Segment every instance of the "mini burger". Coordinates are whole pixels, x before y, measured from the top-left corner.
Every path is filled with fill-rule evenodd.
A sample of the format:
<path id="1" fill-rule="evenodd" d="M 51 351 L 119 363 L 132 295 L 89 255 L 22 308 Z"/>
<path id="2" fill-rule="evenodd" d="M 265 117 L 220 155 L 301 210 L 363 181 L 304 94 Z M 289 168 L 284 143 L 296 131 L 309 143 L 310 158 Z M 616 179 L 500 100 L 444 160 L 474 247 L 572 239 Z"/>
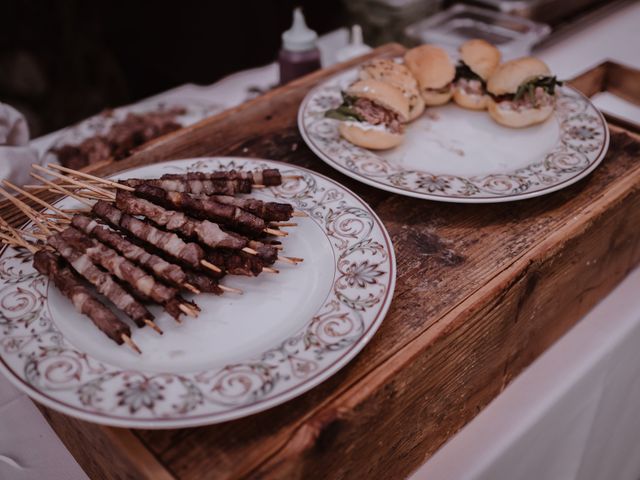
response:
<path id="1" fill-rule="evenodd" d="M 554 77 L 545 63 L 533 57 L 526 57 L 509 61 L 499 66 L 489 79 L 487 83 L 487 90 L 491 98 L 488 101 L 488 110 L 492 118 L 497 122 L 503 125 L 516 128 L 523 127 L 543 122 L 552 114 L 555 104 L 555 86 L 563 84 Z"/>
<path id="2" fill-rule="evenodd" d="M 403 130 L 402 123 L 406 123 L 409 118 L 409 102 L 400 90 L 384 82 L 369 79 L 357 81 L 348 88 L 343 94 L 343 103 L 338 108 L 330 110 L 325 113 L 325 117 L 341 120 L 339 131 L 343 138 L 356 145 L 364 148 L 382 150 L 397 146 L 403 140 Z"/>
<path id="3" fill-rule="evenodd" d="M 420 94 L 417 81 L 405 66 L 390 59 L 374 59 L 363 66 L 360 71 L 359 76 L 362 80 L 372 79 L 381 81 L 390 85 L 400 90 L 407 99 L 409 103 L 409 121 L 413 120 L 418 117 L 424 112 L 425 104 Z"/>
<path id="4" fill-rule="evenodd" d="M 446 51 L 441 48 L 431 45 L 423 45 L 407 51 L 404 58 L 405 64 L 417 80 L 422 97 L 426 105 L 431 106 L 446 104 L 451 98 L 453 93 L 453 81 L 455 77 L 456 70 L 454 65 Z"/>
<path id="5" fill-rule="evenodd" d="M 476 110 L 482 110 L 487 107 L 486 82 L 499 65 L 501 56 L 499 51 L 496 47 L 481 39 L 475 39 L 464 42 L 460 48 L 460 60 L 456 68 L 456 75 L 454 83 L 453 99 L 459 105 L 466 108 Z"/>

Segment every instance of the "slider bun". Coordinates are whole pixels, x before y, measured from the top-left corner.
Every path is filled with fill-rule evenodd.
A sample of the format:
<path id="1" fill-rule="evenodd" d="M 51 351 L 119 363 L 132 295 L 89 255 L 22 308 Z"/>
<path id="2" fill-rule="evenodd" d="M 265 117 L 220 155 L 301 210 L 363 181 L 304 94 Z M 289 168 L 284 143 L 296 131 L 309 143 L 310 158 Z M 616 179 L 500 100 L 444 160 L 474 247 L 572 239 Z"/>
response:
<path id="1" fill-rule="evenodd" d="M 454 79 L 455 75 L 455 67 L 446 51 L 439 47 L 432 45 L 421 45 L 406 52 L 404 58 L 407 67 L 415 77 L 422 91 L 426 89 L 438 89 L 444 87 Z"/>
<path id="2" fill-rule="evenodd" d="M 422 98 L 424 99 L 424 103 L 429 106 L 436 106 L 446 104 L 452 97 L 453 93 L 453 89 L 449 89 L 447 92 L 441 93 L 436 92 L 432 91 L 422 91 Z"/>
<path id="3" fill-rule="evenodd" d="M 362 66 L 359 75 L 360 79 L 365 80 L 371 79 L 381 81 L 401 90 L 404 95 L 409 101 L 409 122 L 421 115 L 425 107 L 424 102 L 420 95 L 417 81 L 405 66 L 390 59 L 375 59 Z"/>
<path id="4" fill-rule="evenodd" d="M 486 109 L 489 97 L 485 95 L 467 94 L 464 90 L 459 88 L 455 88 L 453 95 L 453 100 L 460 106 L 468 109 L 475 110 L 482 110 Z"/>
<path id="5" fill-rule="evenodd" d="M 398 145 L 402 142 L 404 135 L 400 133 L 393 133 L 387 130 L 371 129 L 364 129 L 353 123 L 340 122 L 339 127 L 339 132 L 343 138 L 355 145 L 365 148 L 375 150 L 382 150 L 392 148 Z"/>
<path id="6" fill-rule="evenodd" d="M 486 81 L 499 65 L 501 57 L 500 51 L 494 46 L 484 40 L 478 39 L 473 39 L 463 43 L 460 48 L 460 58 L 472 71 Z"/>
<path id="7" fill-rule="evenodd" d="M 554 106 L 550 105 L 539 108 L 529 108 L 518 111 L 499 108 L 498 104 L 489 97 L 487 104 L 490 116 L 497 122 L 502 125 L 514 128 L 520 128 L 543 122 L 553 113 Z"/>
<path id="8" fill-rule="evenodd" d="M 404 123 L 408 121 L 409 117 L 409 101 L 399 89 L 381 81 L 369 79 L 370 80 L 360 80 L 351 85 L 346 92 L 348 95 L 360 98 L 365 98 L 393 112 L 398 115 L 400 121 Z"/>
<path id="9" fill-rule="evenodd" d="M 487 90 L 494 95 L 514 94 L 521 84 L 539 76 L 549 76 L 551 73 L 547 65 L 539 59 L 532 57 L 525 57 L 513 60 L 506 62 L 498 67 L 488 80 L 487 86 Z"/>

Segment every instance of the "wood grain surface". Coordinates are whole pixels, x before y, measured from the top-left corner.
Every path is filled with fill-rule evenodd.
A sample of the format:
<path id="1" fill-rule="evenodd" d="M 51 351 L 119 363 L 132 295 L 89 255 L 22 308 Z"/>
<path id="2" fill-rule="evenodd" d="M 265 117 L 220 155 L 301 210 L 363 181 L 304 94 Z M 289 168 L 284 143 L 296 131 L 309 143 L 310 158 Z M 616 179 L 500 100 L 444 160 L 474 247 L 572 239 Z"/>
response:
<path id="1" fill-rule="evenodd" d="M 382 219 L 394 241 L 398 263 L 398 279 L 392 307 L 377 334 L 357 358 L 326 382 L 296 399 L 262 413 L 224 424 L 188 429 L 149 431 L 121 431 L 95 426 L 48 411 L 50 422 L 87 472 L 101 472 L 92 478 L 315 478 L 401 478 L 411 472 L 494 398 L 516 375 L 581 318 L 640 261 L 640 143 L 637 137 L 613 126 L 609 153 L 600 168 L 579 183 L 550 195 L 509 204 L 457 205 L 418 200 L 384 192 L 351 180 L 322 163 L 302 142 L 296 126 L 297 107 L 309 88 L 344 65 L 313 74 L 241 106 L 152 142 L 125 161 L 101 169 L 102 174 L 162 160 L 207 155 L 233 155 L 276 159 L 304 166 L 332 177 L 363 197 Z M 372 55 L 389 55 L 403 51 L 397 44 L 376 49 Z M 91 452 L 99 448 L 109 452 L 93 456 Z"/>

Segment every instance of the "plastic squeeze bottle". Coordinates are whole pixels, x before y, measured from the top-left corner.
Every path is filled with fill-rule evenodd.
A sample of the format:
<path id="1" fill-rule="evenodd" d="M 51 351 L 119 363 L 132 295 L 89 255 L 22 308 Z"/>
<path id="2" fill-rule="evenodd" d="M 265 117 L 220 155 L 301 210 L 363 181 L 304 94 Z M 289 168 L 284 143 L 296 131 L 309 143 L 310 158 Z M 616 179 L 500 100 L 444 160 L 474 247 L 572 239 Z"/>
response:
<path id="1" fill-rule="evenodd" d="M 283 45 L 278 58 L 280 74 L 280 84 L 282 85 L 294 79 L 321 68 L 320 57 L 320 52 L 317 46 L 317 33 L 309 28 L 306 24 L 301 8 L 295 8 L 293 18 L 293 26 L 282 34 L 282 39 Z"/>

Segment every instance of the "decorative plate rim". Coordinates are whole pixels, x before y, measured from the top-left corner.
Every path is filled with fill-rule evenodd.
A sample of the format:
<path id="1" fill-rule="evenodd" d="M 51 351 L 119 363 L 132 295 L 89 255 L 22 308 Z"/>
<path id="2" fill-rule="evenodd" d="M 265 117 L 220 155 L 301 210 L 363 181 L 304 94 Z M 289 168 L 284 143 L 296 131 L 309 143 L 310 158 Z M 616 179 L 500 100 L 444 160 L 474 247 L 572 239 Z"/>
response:
<path id="1" fill-rule="evenodd" d="M 244 417 L 267 410 L 297 397 L 317 386 L 335 374 L 356 357 L 370 341 L 386 316 L 391 305 L 395 289 L 397 270 L 395 252 L 391 238 L 385 226 L 373 209 L 359 196 L 338 182 L 324 175 L 304 167 L 274 160 L 244 157 L 222 157 L 216 156 L 171 160 L 152 164 L 159 167 L 166 163 L 182 162 L 187 163 L 201 160 L 218 161 L 266 162 L 280 165 L 284 168 L 298 169 L 323 180 L 352 196 L 355 201 L 369 214 L 384 242 L 388 259 L 384 262 L 388 267 L 388 281 L 383 298 L 377 307 L 374 320 L 349 347 L 315 374 L 293 385 L 271 397 L 242 406 L 237 406 L 228 411 L 204 413 L 180 418 L 137 418 L 92 411 L 68 403 L 39 390 L 36 386 L 30 384 L 5 361 L 5 354 L 0 353 L 0 372 L 17 388 L 31 398 L 50 408 L 76 418 L 99 424 L 125 428 L 161 429 L 186 428 L 220 423 Z M 119 175 L 152 165 L 135 166 L 119 172 L 113 175 Z M 0 259 L 4 257 L 8 246 L 4 245 L 0 250 Z M 319 314 L 324 304 L 313 315 Z M 313 317 L 304 325 L 309 325 Z M 295 337 L 296 332 L 289 337 Z M 47 310 L 49 305 L 45 301 Z"/>
<path id="2" fill-rule="evenodd" d="M 306 94 L 299 107 L 297 117 L 298 129 L 307 146 L 322 160 L 329 165 L 347 176 L 372 187 L 410 197 L 448 203 L 465 203 L 469 204 L 492 203 L 499 203 L 524 200 L 548 194 L 569 186 L 583 179 L 595 170 L 605 157 L 608 150 L 610 139 L 610 133 L 607 122 L 602 113 L 583 93 L 571 86 L 566 85 L 560 88 L 570 90 L 590 105 L 597 114 L 604 131 L 604 138 L 596 159 L 585 168 L 573 176 L 551 185 L 537 190 L 500 196 L 481 196 L 465 197 L 421 192 L 407 188 L 397 187 L 371 178 L 349 169 L 344 166 L 322 150 L 311 137 L 305 125 L 304 115 L 309 103 L 318 92 L 335 81 L 357 71 L 357 66 L 346 71 L 340 72 L 326 79 L 317 85 Z"/>

